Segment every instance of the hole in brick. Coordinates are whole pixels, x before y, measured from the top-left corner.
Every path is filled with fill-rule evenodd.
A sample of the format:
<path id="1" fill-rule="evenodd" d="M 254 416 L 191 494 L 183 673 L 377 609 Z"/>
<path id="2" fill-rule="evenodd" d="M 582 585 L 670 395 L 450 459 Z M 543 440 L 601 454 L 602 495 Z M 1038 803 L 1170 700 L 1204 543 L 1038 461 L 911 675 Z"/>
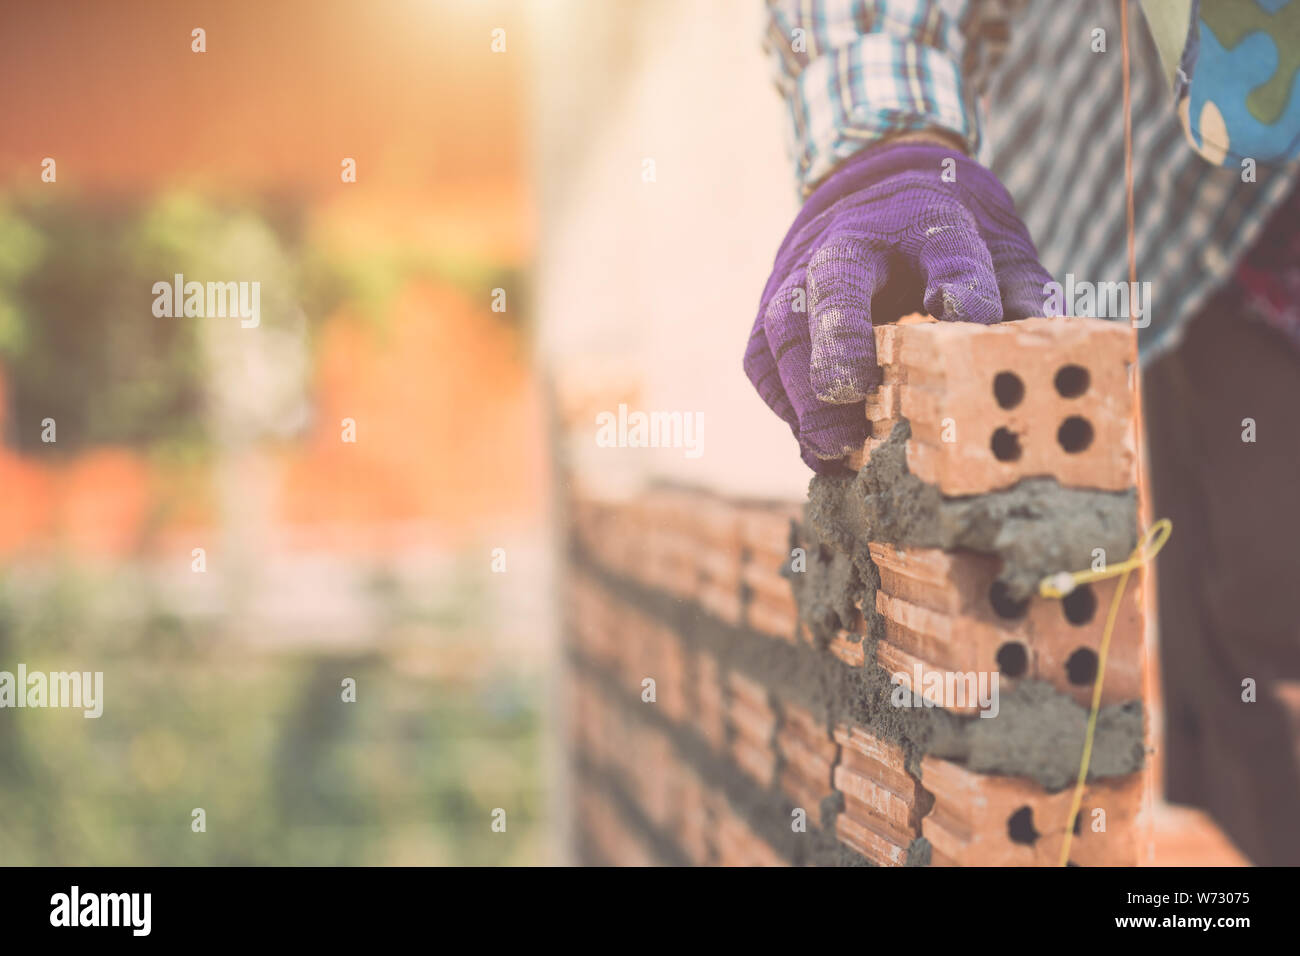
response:
<path id="1" fill-rule="evenodd" d="M 1034 826 L 1032 809 L 1028 806 L 1023 806 L 1011 814 L 1008 820 L 1008 833 L 1012 842 L 1028 845 L 1033 845 L 1040 835 Z"/>
<path id="2" fill-rule="evenodd" d="M 991 442 L 991 448 L 996 458 L 1000 461 L 1014 461 L 1020 459 L 1022 451 L 1019 436 L 1005 427 L 1000 427 L 993 434 Z"/>
<path id="3" fill-rule="evenodd" d="M 1095 652 L 1087 648 L 1078 648 L 1068 659 L 1065 666 L 1068 680 L 1073 685 L 1083 686 L 1092 684 L 1096 678 L 1098 667 L 1098 658 Z"/>
<path id="4" fill-rule="evenodd" d="M 1093 439 L 1093 428 L 1088 420 L 1080 416 L 1071 416 L 1064 421 L 1058 431 L 1058 441 L 1063 449 L 1069 453 L 1078 453 L 1088 449 Z"/>
<path id="5" fill-rule="evenodd" d="M 1094 617 L 1097 607 L 1097 600 L 1093 588 L 1089 584 L 1085 584 L 1068 593 L 1062 601 L 1062 605 L 1065 616 L 1070 623 L 1079 626 L 1089 623 Z"/>
<path id="6" fill-rule="evenodd" d="M 996 655 L 996 660 L 1000 673 L 1010 678 L 1016 678 L 1022 676 L 1027 671 L 1028 661 L 1028 656 L 1025 646 L 1018 642 L 1007 642 L 1000 647 Z"/>
<path id="7" fill-rule="evenodd" d="M 996 613 L 1001 617 L 1009 619 L 1016 619 L 1024 616 L 1028 609 L 1029 599 L 1016 600 L 1012 597 L 1006 584 L 1000 580 L 994 582 L 989 593 L 989 599 Z"/>
<path id="8" fill-rule="evenodd" d="M 1054 383 L 1057 391 L 1063 398 L 1075 398 L 1085 393 L 1090 385 L 1090 374 L 1087 369 L 1076 364 L 1069 364 L 1060 368 L 1055 376 Z"/>
<path id="9" fill-rule="evenodd" d="M 1082 829 L 1082 810 L 1075 816 L 1073 827 L 1073 834 L 1076 836 L 1080 834 Z"/>
<path id="10" fill-rule="evenodd" d="M 1004 409 L 1011 409 L 1018 405 L 1024 397 L 1025 388 L 1023 382 L 1018 375 L 1009 371 L 1004 371 L 997 374 L 994 380 L 994 395 L 1000 407 Z"/>

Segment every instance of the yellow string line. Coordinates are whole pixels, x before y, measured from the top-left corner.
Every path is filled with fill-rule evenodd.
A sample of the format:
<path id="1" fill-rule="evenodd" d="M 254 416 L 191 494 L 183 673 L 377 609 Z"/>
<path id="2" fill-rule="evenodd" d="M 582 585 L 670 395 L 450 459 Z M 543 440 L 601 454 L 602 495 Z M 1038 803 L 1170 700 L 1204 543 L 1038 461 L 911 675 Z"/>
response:
<path id="1" fill-rule="evenodd" d="M 1110 606 L 1098 653 L 1097 675 L 1095 679 L 1080 766 L 1064 836 L 1059 865 L 1067 865 L 1074 827 L 1081 805 L 1090 762 L 1100 704 L 1109 646 L 1125 589 L 1131 572 L 1155 558 L 1168 540 L 1172 531 L 1172 522 L 1166 518 L 1158 521 L 1149 528 L 1128 560 L 1102 571 L 1065 572 L 1043 578 L 1039 585 L 1040 596 L 1051 598 L 1063 597 L 1079 585 L 1116 576 L 1120 578 Z"/>
<path id="2" fill-rule="evenodd" d="M 1172 522 L 1162 518 L 1151 527 L 1129 559 L 1101 570 L 1092 570 L 1076 572 L 1064 572 L 1043 578 L 1039 585 L 1039 595 L 1046 598 L 1063 598 L 1080 585 L 1110 578 L 1135 569 L 1153 559 L 1164 545 L 1172 530 Z"/>

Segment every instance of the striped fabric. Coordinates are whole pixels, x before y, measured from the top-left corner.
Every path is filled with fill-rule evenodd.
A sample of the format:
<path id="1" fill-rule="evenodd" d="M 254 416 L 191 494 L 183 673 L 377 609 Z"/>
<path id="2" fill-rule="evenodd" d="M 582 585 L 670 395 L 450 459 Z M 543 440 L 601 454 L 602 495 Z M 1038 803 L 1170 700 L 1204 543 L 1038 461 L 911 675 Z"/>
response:
<path id="1" fill-rule="evenodd" d="M 768 0 L 768 20 L 764 46 L 774 65 L 777 84 L 789 107 L 791 142 L 800 186 L 807 195 L 841 160 L 890 133 L 928 128 L 946 129 L 965 141 L 973 155 L 981 139 L 975 104 L 1007 36 L 1008 12 L 1026 0 Z"/>
<path id="2" fill-rule="evenodd" d="M 799 184 L 806 192 L 840 160 L 889 133 L 925 127 L 945 129 L 961 136 L 1008 188 L 1037 245 L 1043 265 L 1060 281 L 1127 282 L 1119 1 L 1085 3 L 1033 0 L 1009 23 L 1019 0 L 770 0 L 767 42 L 789 110 L 793 156 Z M 1144 363 L 1176 342 L 1183 324 L 1229 276 L 1268 218 L 1296 186 L 1297 166 L 1257 167 L 1255 182 L 1243 182 L 1241 169 L 1211 167 L 1187 145 L 1138 3 L 1130 3 L 1138 281 L 1151 283 L 1151 316 L 1139 339 Z M 1106 52 L 1093 52 L 1094 29 L 1106 30 Z M 797 52 L 791 39 L 802 36 L 807 44 Z"/>

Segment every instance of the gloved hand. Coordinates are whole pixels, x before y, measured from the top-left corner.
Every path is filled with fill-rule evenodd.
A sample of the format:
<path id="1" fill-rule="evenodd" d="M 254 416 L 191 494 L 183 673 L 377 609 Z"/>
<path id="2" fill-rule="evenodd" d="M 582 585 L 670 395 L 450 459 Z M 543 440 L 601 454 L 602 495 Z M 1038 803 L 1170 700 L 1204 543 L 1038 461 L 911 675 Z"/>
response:
<path id="1" fill-rule="evenodd" d="M 863 401 L 880 381 L 872 324 L 923 311 L 940 320 L 988 323 L 1045 314 L 1047 274 L 1006 190 L 987 169 L 952 148 L 934 143 L 898 142 L 867 149 L 846 161 L 811 194 L 783 241 L 765 288 L 744 359 L 745 372 L 766 403 L 792 427 L 805 461 L 817 472 L 839 471 L 841 458 L 862 446 L 868 432 Z M 945 159 L 951 170 L 944 181 Z"/>

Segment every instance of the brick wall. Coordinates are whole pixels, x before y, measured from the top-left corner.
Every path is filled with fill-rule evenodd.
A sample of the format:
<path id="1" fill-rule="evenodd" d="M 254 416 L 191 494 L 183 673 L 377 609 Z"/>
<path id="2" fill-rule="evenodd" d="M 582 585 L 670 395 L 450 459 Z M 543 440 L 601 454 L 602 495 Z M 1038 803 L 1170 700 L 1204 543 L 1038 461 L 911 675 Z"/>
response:
<path id="1" fill-rule="evenodd" d="M 621 865 L 1055 865 L 1067 824 L 1101 631 L 1115 583 L 1103 580 L 1061 602 L 1035 596 L 1024 582 L 1079 565 L 1097 547 L 1121 561 L 1136 538 L 1128 332 L 1099 321 L 1030 321 L 989 328 L 910 322 L 877 330 L 885 385 L 866 410 L 874 433 L 855 463 L 859 474 L 813 482 L 809 503 L 734 500 L 696 489 L 665 486 L 615 501 L 573 491 L 569 501 L 565 689 L 579 860 Z M 1143 842 L 1142 575 L 1126 591 L 1111 648 L 1093 766 L 1069 856 L 1078 865 L 1134 865 Z M 945 678 L 982 674 L 998 680 L 997 716 L 979 716 L 988 704 L 938 691 Z"/>

